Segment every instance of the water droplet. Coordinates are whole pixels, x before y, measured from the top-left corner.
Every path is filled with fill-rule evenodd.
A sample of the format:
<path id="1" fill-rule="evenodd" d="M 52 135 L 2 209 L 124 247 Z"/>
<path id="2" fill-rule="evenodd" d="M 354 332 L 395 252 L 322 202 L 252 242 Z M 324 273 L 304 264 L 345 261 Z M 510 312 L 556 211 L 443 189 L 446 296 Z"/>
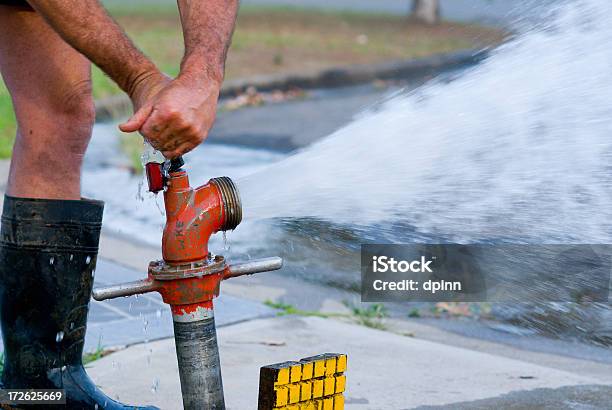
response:
<path id="1" fill-rule="evenodd" d="M 51 257 L 49 260 L 49 264 L 52 265 L 54 264 L 54 257 Z"/>
<path id="2" fill-rule="evenodd" d="M 98 404 L 95 404 L 94 409 L 97 410 L 98 410 L 99 406 Z"/>
<path id="3" fill-rule="evenodd" d="M 145 199 L 143 194 L 144 178 L 146 177 L 144 177 L 139 181 L 136 195 L 136 199 L 141 202 L 144 202 L 144 198 Z"/>
<path id="4" fill-rule="evenodd" d="M 159 201 L 160 195 L 159 197 L 156 193 L 155 198 L 155 200 L 154 201 L 157 208 L 161 215 L 161 216 L 165 216 L 165 211 L 163 207 L 164 206 L 161 206 Z"/>
<path id="5" fill-rule="evenodd" d="M 87 256 L 85 260 L 85 263 L 88 264 L 91 262 L 91 257 L 89 256 Z"/>
<path id="6" fill-rule="evenodd" d="M 66 365 L 65 365 L 61 367 L 61 371 L 63 372 L 66 371 L 67 367 Z"/>
<path id="7" fill-rule="evenodd" d="M 74 328 L 74 322 L 71 322 L 70 325 L 70 330 L 73 330 Z"/>
<path id="8" fill-rule="evenodd" d="M 57 331 L 56 338 L 56 342 L 59 343 L 63 340 L 64 336 L 64 332 L 63 331 L 59 331 L 58 333 Z"/>
<path id="9" fill-rule="evenodd" d="M 228 237 L 227 231 L 223 231 L 223 235 L 222 233 L 223 239 L 223 247 L 224 251 L 229 252 L 231 248 L 231 245 L 229 240 Z"/>
<path id="10" fill-rule="evenodd" d="M 152 393 L 156 393 L 159 388 L 160 382 L 158 378 L 155 378 L 151 387 L 151 389 Z"/>
<path id="11" fill-rule="evenodd" d="M 73 260 L 74 256 L 73 254 L 70 254 L 69 259 L 71 262 Z"/>

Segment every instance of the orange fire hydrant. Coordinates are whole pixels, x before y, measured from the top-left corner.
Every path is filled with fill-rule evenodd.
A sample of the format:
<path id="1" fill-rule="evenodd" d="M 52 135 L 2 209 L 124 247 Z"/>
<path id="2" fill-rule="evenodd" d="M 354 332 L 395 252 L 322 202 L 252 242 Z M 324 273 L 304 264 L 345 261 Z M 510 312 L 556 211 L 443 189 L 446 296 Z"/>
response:
<path id="1" fill-rule="evenodd" d="M 219 295 L 221 281 L 233 277 L 280 269 L 282 265 L 282 258 L 271 258 L 237 264 L 227 264 L 223 256 L 213 256 L 208 249 L 208 241 L 213 233 L 235 229 L 242 220 L 242 212 L 239 193 L 234 183 L 227 177 L 213 178 L 206 184 L 194 189 L 190 185 L 187 173 L 182 168 L 182 160 L 161 164 L 151 163 L 146 165 L 150 191 L 156 192 L 164 190 L 164 200 L 167 218 L 162 240 L 162 260 L 149 263 L 148 278 L 139 281 L 94 289 L 93 296 L 97 301 L 156 291 L 160 293 L 164 302 L 171 306 L 184 409 L 225 409 L 213 307 L 213 299 Z"/>

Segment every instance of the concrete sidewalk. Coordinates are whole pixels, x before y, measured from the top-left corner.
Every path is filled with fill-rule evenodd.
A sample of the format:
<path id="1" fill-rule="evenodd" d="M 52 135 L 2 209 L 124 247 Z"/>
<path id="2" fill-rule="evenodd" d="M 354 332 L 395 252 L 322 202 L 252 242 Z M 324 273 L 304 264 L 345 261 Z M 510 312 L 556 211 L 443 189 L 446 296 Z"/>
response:
<path id="1" fill-rule="evenodd" d="M 386 323 L 395 333 L 381 331 L 336 320 L 295 316 L 252 319 L 218 328 L 219 341 L 228 409 L 256 409 L 259 366 L 329 352 L 348 353 L 349 359 L 347 409 L 405 409 L 428 405 L 437 408 L 505 408 L 511 403 L 525 404 L 521 409 L 553 409 L 576 408 L 567 403 L 589 404 L 589 409 L 607 408 L 612 392 L 612 364 L 514 348 L 503 344 L 468 338 L 422 324 L 417 320 L 394 320 Z M 89 372 L 100 387 L 113 397 L 136 404 L 154 404 L 164 409 L 181 409 L 179 377 L 173 338 L 153 342 L 134 345 L 91 364 Z M 349 296 L 339 291 L 274 272 L 224 282 L 222 291 L 230 310 L 240 311 L 257 303 L 267 299 L 292 301 L 296 298 L 310 301 L 305 308 L 327 312 L 342 311 L 341 301 Z M 154 259 L 158 254 L 158 249 L 104 234 L 101 244 L 101 258 L 137 270 L 144 260 Z M 220 320 L 223 305 L 216 304 Z"/>
<path id="2" fill-rule="evenodd" d="M 294 316 L 255 320 L 221 328 L 218 331 L 227 407 L 234 410 L 255 409 L 257 405 L 259 366 L 295 359 L 324 352 L 348 353 L 346 404 L 348 409 L 406 409 L 424 405 L 450 405 L 454 403 L 493 398 L 512 392 L 546 388 L 555 389 L 565 386 L 607 385 L 612 383 L 612 372 L 606 377 L 590 377 L 489 354 L 421 340 L 328 319 L 298 317 Z M 105 392 L 124 401 L 139 404 L 154 404 L 164 409 L 182 409 L 178 372 L 173 339 L 130 347 L 93 363 L 88 371 Z M 612 397 L 612 387 L 597 387 Z M 544 398 L 551 390 L 543 390 Z"/>

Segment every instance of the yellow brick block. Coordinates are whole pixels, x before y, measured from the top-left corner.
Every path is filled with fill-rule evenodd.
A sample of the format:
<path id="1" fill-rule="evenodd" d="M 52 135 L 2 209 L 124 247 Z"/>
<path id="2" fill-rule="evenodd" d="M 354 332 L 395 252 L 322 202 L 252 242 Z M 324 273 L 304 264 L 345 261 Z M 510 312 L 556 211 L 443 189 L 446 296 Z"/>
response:
<path id="1" fill-rule="evenodd" d="M 314 405 L 314 409 L 317 410 L 322 410 L 323 406 L 323 401 L 321 400 L 313 400 L 308 403 L 312 403 Z"/>
<path id="2" fill-rule="evenodd" d="M 331 376 L 335 374 L 336 372 L 336 357 L 334 356 L 330 356 L 325 359 L 325 376 Z"/>
<path id="3" fill-rule="evenodd" d="M 300 406 L 300 410 L 318 410 L 317 406 L 315 401 L 306 401 L 308 402 L 301 403 Z"/>
<path id="4" fill-rule="evenodd" d="M 338 373 L 342 373 L 346 371 L 347 367 L 347 357 L 345 354 L 341 354 L 337 356 L 336 368 L 336 372 Z"/>
<path id="5" fill-rule="evenodd" d="M 300 398 L 301 401 L 306 401 L 311 399 L 312 397 L 312 382 L 308 381 L 301 383 Z"/>
<path id="6" fill-rule="evenodd" d="M 277 378 L 275 382 L 275 386 L 288 384 L 290 380 L 290 372 L 289 368 L 283 368 L 278 370 Z"/>
<path id="7" fill-rule="evenodd" d="M 313 363 L 314 365 L 314 377 L 321 377 L 325 375 L 325 359 L 320 359 L 322 360 L 317 360 Z"/>
<path id="8" fill-rule="evenodd" d="M 300 385 L 298 384 L 291 384 L 287 386 L 289 393 L 289 400 L 288 400 L 290 404 L 298 403 L 300 400 Z"/>
<path id="9" fill-rule="evenodd" d="M 288 404 L 289 400 L 289 392 L 287 387 L 285 386 L 280 386 L 275 388 L 275 400 L 274 405 L 275 407 L 284 406 Z"/>
<path id="10" fill-rule="evenodd" d="M 337 376 L 335 379 L 335 393 L 342 393 L 345 391 L 346 383 L 346 376 L 344 375 L 340 375 L 342 376 Z"/>
<path id="11" fill-rule="evenodd" d="M 347 367 L 347 355 L 335 353 L 327 353 L 301 359 L 299 362 L 291 361 L 265 366 L 260 369 L 259 403 L 257 407 L 261 410 L 344 410 L 344 398 L 342 394 L 346 388 L 346 376 L 343 374 Z"/>
<path id="12" fill-rule="evenodd" d="M 334 377 L 330 377 L 325 379 L 324 380 L 324 396 L 329 396 L 335 394 L 335 379 Z"/>
<path id="13" fill-rule="evenodd" d="M 316 379 L 318 380 L 313 380 L 312 387 L 312 397 L 315 398 L 319 398 L 323 397 L 324 387 L 324 383 L 322 379 Z"/>
<path id="14" fill-rule="evenodd" d="M 341 394 L 334 396 L 334 405 L 333 409 L 336 410 L 344 410 L 344 396 Z"/>
<path id="15" fill-rule="evenodd" d="M 301 379 L 302 369 L 302 365 L 300 364 L 295 364 L 297 365 L 292 365 L 290 368 L 290 383 L 295 383 L 300 381 Z"/>
<path id="16" fill-rule="evenodd" d="M 309 380 L 313 377 L 314 365 L 312 362 L 302 363 L 302 376 L 301 380 Z"/>

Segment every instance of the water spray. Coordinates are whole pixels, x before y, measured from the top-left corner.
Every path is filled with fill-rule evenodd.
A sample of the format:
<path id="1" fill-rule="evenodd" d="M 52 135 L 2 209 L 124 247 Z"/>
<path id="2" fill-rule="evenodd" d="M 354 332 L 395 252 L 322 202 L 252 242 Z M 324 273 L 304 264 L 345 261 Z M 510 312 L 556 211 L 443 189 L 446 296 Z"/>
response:
<path id="1" fill-rule="evenodd" d="M 210 254 L 207 243 L 213 233 L 235 229 L 242 221 L 242 210 L 239 192 L 231 179 L 226 177 L 213 178 L 206 184 L 194 189 L 190 185 L 182 158 L 162 163 L 148 163 L 146 167 L 149 191 L 156 192 L 164 191 L 164 201 L 167 218 L 163 234 L 162 245 L 163 260 L 150 262 L 148 269 L 148 277 L 138 281 L 94 289 L 93 296 L 97 301 L 153 292 L 160 293 L 164 302 L 170 305 L 174 324 L 174 332 L 184 408 L 188 410 L 197 409 L 225 409 L 219 356 L 214 318 L 213 299 L 219 295 L 221 282 L 230 278 L 278 269 L 282 268 L 282 258 L 276 257 L 234 264 L 228 264 L 223 256 Z"/>

